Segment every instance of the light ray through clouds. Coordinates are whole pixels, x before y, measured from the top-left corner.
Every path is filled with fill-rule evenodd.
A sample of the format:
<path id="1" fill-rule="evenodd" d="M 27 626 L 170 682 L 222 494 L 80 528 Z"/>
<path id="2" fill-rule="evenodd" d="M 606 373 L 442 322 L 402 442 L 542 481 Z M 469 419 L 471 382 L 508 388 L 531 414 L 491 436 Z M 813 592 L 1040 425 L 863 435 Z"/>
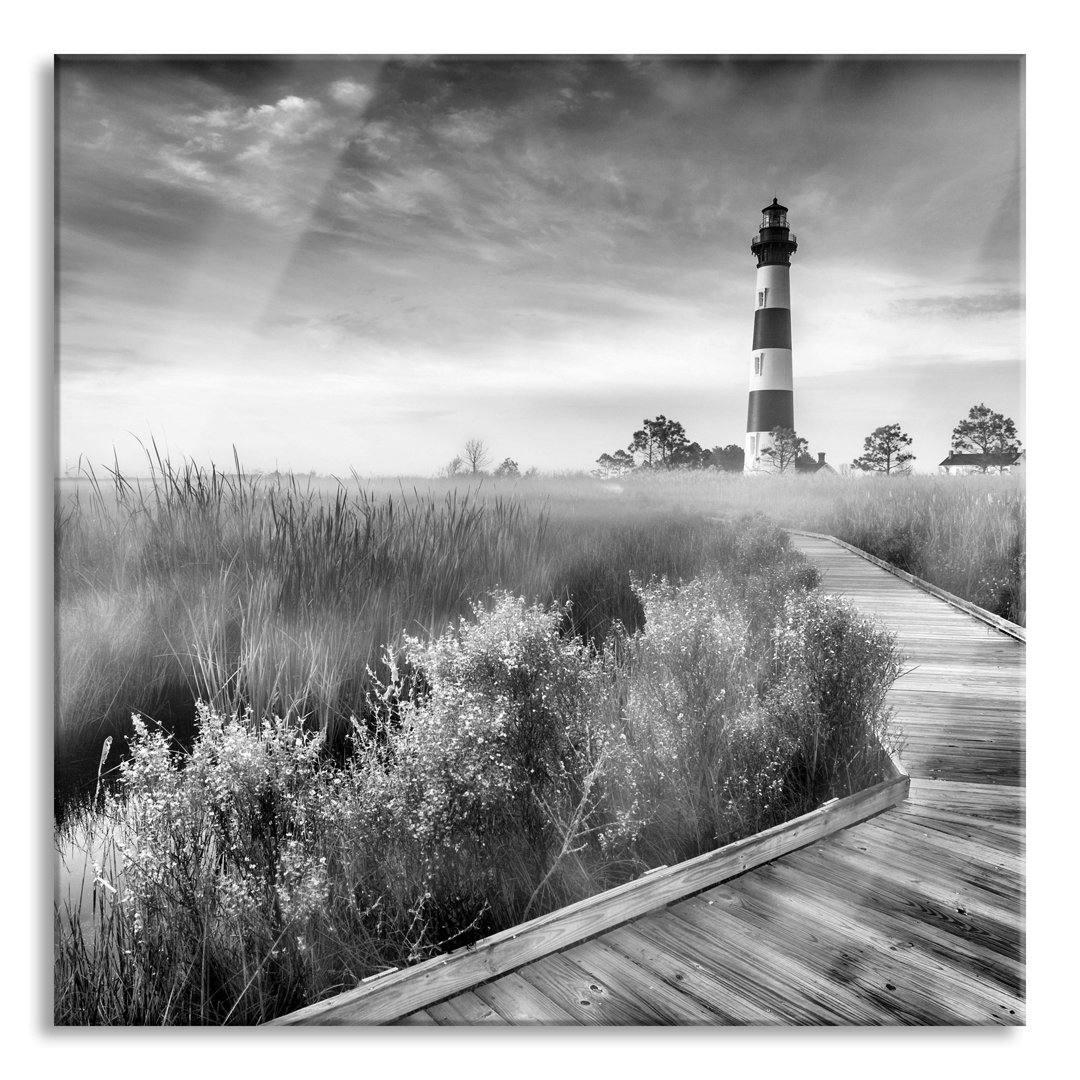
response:
<path id="1" fill-rule="evenodd" d="M 484 438 L 494 454 L 548 470 L 589 468 L 600 453 L 625 445 L 644 416 L 672 415 L 704 446 L 742 442 L 755 270 L 748 246 L 762 207 L 775 194 L 787 205 L 800 245 L 792 270 L 796 424 L 835 463 L 852 460 L 870 429 L 896 420 L 913 435 L 921 469 L 944 457 L 952 427 L 979 400 L 1014 417 L 1024 435 L 1021 225 L 1021 65 L 1014 59 L 473 60 L 329 58 L 197 61 L 64 59 L 58 61 L 60 462 L 85 457 L 139 467 L 143 456 L 133 435 L 166 443 L 174 455 L 228 462 L 233 443 L 250 467 L 430 475 L 472 437 Z"/>

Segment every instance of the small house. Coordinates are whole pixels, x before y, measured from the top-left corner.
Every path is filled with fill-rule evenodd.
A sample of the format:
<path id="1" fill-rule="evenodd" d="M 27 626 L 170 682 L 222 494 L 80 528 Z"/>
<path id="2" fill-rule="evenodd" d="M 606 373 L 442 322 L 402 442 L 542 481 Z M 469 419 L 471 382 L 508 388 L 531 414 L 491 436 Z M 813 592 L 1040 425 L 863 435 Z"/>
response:
<path id="1" fill-rule="evenodd" d="M 1024 451 L 1009 451 L 1000 453 L 951 453 L 938 466 L 945 475 L 968 475 L 974 473 L 1008 473 L 1023 465 Z"/>
<path id="2" fill-rule="evenodd" d="M 817 456 L 818 460 L 815 462 L 809 454 L 801 456 L 795 463 L 796 474 L 809 476 L 816 475 L 826 476 L 831 475 L 837 475 L 836 470 L 825 461 L 825 453 L 819 452 Z"/>

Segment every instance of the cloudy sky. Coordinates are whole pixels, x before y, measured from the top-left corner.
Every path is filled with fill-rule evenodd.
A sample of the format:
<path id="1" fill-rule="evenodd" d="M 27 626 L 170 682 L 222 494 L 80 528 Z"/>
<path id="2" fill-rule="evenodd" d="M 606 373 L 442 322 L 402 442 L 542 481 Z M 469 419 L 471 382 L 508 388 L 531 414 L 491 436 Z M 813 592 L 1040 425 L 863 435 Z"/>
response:
<path id="1" fill-rule="evenodd" d="M 873 427 L 897 421 L 913 436 L 918 468 L 930 470 L 947 453 L 951 428 L 979 401 L 1013 417 L 1026 442 L 1024 375 L 1022 68 L 1017 59 L 627 60 L 294 59 L 182 61 L 63 59 L 57 63 L 59 432 L 61 469 L 83 458 L 137 468 L 151 436 L 174 457 L 230 463 L 234 444 L 246 466 L 369 475 L 434 474 L 472 437 L 485 440 L 493 456 L 546 470 L 591 468 L 598 454 L 625 446 L 643 418 L 667 414 L 704 446 L 743 442 L 756 274 L 749 244 L 765 204 L 778 195 L 800 242 L 791 271 L 796 429 L 833 464 L 852 460 Z"/>

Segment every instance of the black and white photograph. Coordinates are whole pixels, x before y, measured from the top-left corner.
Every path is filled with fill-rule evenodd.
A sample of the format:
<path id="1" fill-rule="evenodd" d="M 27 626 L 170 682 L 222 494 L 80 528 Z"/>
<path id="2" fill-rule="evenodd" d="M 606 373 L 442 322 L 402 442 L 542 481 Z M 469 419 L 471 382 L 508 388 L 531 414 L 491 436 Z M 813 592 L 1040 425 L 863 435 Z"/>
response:
<path id="1" fill-rule="evenodd" d="M 54 422 L 51 1024 L 57 1028 L 278 1026 L 571 1027 L 1021 1027 L 1027 1018 L 1026 795 L 1027 458 L 1024 54 L 768 53 L 760 53 L 56 54 L 51 63 L 54 135 Z"/>

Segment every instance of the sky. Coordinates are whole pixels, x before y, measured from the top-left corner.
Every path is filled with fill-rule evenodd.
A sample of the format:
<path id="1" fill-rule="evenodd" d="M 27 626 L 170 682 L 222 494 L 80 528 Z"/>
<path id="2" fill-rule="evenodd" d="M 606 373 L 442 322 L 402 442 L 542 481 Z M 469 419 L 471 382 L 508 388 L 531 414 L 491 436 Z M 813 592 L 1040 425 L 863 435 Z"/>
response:
<path id="1" fill-rule="evenodd" d="M 245 467 L 373 476 L 434 475 L 472 438 L 487 444 L 493 466 L 507 457 L 545 472 L 591 469 L 600 454 L 626 447 L 643 420 L 664 413 L 704 447 L 744 442 L 756 272 L 749 244 L 772 197 L 786 205 L 799 245 L 791 270 L 795 420 L 798 433 L 835 466 L 853 459 L 874 427 L 897 422 L 912 438 L 918 471 L 932 471 L 949 450 L 951 429 L 979 402 L 1013 418 L 1024 441 L 1023 68 L 1019 58 L 472 58 L 427 57 L 199 60 L 61 58 L 56 65 L 59 468 L 87 460 L 139 472 L 152 439 L 173 458 L 231 465 L 234 445 Z"/>

